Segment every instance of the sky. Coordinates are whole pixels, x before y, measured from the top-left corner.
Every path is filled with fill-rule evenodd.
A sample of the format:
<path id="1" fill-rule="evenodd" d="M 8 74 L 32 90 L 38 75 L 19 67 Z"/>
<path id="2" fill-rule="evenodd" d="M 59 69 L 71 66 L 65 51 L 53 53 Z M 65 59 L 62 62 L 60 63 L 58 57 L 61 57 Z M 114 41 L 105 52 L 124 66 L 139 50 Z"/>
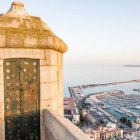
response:
<path id="1" fill-rule="evenodd" d="M 25 3 L 26 10 L 30 15 L 37 16 L 41 17 L 43 21 L 45 21 L 55 34 L 62 38 L 69 47 L 68 52 L 64 54 L 65 67 L 83 66 L 94 65 L 113 65 L 136 64 L 140 64 L 140 0 L 20 0 Z M 13 0 L 4 0 L 0 7 L 0 13 L 5 13 L 9 8 Z"/>

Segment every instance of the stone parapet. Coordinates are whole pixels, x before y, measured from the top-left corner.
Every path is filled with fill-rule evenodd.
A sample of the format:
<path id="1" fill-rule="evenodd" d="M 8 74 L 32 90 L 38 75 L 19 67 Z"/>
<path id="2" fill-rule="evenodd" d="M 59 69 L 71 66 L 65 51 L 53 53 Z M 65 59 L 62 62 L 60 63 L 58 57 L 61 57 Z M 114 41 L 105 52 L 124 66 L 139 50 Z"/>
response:
<path id="1" fill-rule="evenodd" d="M 90 138 L 83 132 L 77 127 L 68 120 L 62 116 L 53 111 L 49 110 L 44 110 L 43 113 L 43 118 L 44 124 L 43 122 L 44 127 L 43 125 L 44 136 L 45 136 L 43 140 L 90 140 Z"/>

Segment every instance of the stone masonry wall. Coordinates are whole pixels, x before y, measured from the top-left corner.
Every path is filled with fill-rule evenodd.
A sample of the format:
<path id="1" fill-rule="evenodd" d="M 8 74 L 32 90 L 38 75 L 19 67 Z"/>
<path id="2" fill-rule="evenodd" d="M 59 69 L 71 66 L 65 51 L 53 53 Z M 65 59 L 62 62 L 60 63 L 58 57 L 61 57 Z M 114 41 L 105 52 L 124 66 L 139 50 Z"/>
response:
<path id="1" fill-rule="evenodd" d="M 50 109 L 56 111 L 58 114 L 63 115 L 63 54 L 59 52 L 49 49 L 18 49 L 4 48 L 0 48 L 0 140 L 5 140 L 5 133 L 4 110 L 4 85 L 3 76 L 4 78 L 3 71 L 3 60 L 7 58 L 23 58 L 40 59 L 40 101 L 41 127 L 41 139 L 44 140 L 44 133 L 42 125 L 43 125 L 42 111 L 45 109 Z"/>

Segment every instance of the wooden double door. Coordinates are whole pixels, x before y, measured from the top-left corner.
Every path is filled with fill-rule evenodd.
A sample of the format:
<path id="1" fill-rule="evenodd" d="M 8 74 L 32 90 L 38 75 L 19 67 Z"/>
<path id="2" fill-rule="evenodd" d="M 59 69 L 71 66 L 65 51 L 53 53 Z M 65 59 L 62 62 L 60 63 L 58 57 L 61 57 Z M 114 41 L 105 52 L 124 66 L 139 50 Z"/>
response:
<path id="1" fill-rule="evenodd" d="M 5 103 L 5 139 L 8 140 L 40 140 L 40 105 L 39 107 L 40 95 L 39 93 L 40 89 L 40 81 L 39 83 L 40 75 L 39 69 L 40 67 L 39 60 L 33 59 L 5 59 L 4 62 L 3 66 L 4 74 L 4 83 Z"/>

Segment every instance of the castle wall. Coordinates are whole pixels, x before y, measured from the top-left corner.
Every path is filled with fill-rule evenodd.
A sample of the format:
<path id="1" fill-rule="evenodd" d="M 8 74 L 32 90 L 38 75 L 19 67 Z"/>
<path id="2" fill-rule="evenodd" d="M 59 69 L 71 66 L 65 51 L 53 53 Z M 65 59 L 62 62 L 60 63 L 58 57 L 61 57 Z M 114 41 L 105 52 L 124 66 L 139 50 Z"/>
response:
<path id="1" fill-rule="evenodd" d="M 57 51 L 49 49 L 20 49 L 14 48 L 16 49 L 8 48 L 0 48 L 0 140 L 5 140 L 5 131 L 4 112 L 4 84 L 3 65 L 3 60 L 7 58 L 24 58 L 39 59 L 40 61 L 40 112 L 41 120 L 40 118 L 41 123 L 40 124 L 41 132 L 41 136 L 42 140 L 44 139 L 43 136 L 45 136 L 43 129 L 43 117 L 42 112 L 44 109 L 48 109 L 53 110 L 57 113 L 63 116 L 63 54 Z"/>

